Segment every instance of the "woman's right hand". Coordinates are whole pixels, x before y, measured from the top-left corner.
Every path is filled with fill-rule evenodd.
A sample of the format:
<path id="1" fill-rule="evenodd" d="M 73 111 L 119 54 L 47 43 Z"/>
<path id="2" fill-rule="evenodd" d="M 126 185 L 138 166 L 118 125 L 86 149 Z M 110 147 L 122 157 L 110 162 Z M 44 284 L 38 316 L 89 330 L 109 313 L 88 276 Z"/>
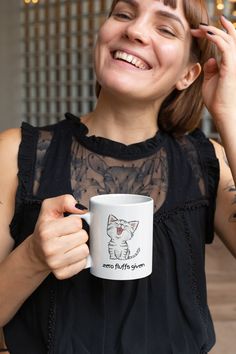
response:
<path id="1" fill-rule="evenodd" d="M 89 254 L 89 250 L 86 243 L 88 239 L 88 234 L 82 227 L 82 221 L 79 215 L 84 213 L 83 211 L 76 208 L 76 201 L 72 195 L 64 195 L 58 197 L 47 199 L 43 201 L 40 213 L 35 228 L 34 232 L 30 237 L 29 247 L 30 251 L 30 256 L 33 262 L 37 262 L 42 271 L 49 271 L 53 273 L 58 280 L 66 279 L 72 277 L 86 267 L 86 259 Z M 64 213 L 71 213 L 73 216 L 64 217 Z"/>

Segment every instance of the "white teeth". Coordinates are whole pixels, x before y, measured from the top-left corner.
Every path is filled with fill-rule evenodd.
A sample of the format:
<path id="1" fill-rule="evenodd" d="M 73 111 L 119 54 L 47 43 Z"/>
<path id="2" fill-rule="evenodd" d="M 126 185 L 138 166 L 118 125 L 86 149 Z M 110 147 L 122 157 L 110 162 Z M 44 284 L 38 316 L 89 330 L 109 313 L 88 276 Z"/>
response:
<path id="1" fill-rule="evenodd" d="M 128 54 L 124 52 L 120 51 L 116 51 L 114 54 L 114 58 L 116 59 L 120 59 L 132 64 L 136 67 L 143 70 L 147 70 L 149 69 L 146 63 L 145 63 L 140 59 L 130 54 Z"/>
<path id="2" fill-rule="evenodd" d="M 128 55 L 127 57 L 127 61 L 130 62 L 132 62 L 133 58 L 131 55 Z"/>

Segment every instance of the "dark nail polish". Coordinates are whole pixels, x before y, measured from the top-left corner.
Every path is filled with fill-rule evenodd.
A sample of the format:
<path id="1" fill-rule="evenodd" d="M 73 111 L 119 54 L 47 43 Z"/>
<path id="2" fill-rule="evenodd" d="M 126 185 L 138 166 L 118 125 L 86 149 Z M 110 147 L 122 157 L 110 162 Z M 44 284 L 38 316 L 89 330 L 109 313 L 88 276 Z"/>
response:
<path id="1" fill-rule="evenodd" d="M 200 22 L 200 25 L 205 26 L 209 26 L 207 25 L 209 24 L 205 23 Z"/>
<path id="2" fill-rule="evenodd" d="M 209 31 L 206 32 L 210 35 L 215 35 L 213 32 Z"/>
<path id="3" fill-rule="evenodd" d="M 83 210 L 87 210 L 87 208 L 78 202 L 79 203 L 76 203 L 75 207 L 78 209 Z"/>

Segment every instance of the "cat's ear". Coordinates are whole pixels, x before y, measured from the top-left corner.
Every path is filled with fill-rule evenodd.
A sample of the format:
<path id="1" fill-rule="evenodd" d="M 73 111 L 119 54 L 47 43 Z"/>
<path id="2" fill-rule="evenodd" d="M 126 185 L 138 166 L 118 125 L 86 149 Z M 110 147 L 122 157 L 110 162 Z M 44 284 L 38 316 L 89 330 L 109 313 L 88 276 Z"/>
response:
<path id="1" fill-rule="evenodd" d="M 133 232 L 135 232 L 135 231 L 137 228 L 139 224 L 139 221 L 130 221 L 129 223 L 131 227 Z"/>
<path id="2" fill-rule="evenodd" d="M 118 220 L 114 215 L 110 214 L 108 218 L 108 224 L 109 224 Z"/>

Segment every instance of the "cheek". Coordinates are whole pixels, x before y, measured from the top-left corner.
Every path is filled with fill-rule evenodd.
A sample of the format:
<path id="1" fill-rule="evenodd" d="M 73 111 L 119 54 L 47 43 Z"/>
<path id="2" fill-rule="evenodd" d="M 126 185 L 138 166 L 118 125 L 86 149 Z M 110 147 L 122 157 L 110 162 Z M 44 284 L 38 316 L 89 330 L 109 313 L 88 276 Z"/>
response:
<path id="1" fill-rule="evenodd" d="M 171 43 L 166 43 L 162 45 L 156 50 L 156 54 L 159 59 L 160 62 L 164 65 L 170 66 L 174 64 L 175 64 L 175 68 L 177 64 L 183 62 L 184 56 L 184 49 L 178 45 L 174 45 Z"/>
<path id="2" fill-rule="evenodd" d="M 99 65 L 100 51 L 98 43 L 97 43 L 94 49 L 93 57 L 94 61 L 94 66 L 95 68 Z"/>
<path id="3" fill-rule="evenodd" d="M 100 28 L 98 33 L 97 42 L 97 43 L 101 42 L 102 43 L 107 43 L 111 40 L 113 36 L 112 31 L 113 33 L 113 28 L 110 24 L 109 18 Z"/>
<path id="4" fill-rule="evenodd" d="M 102 58 L 104 57 L 102 48 L 103 48 L 101 41 L 100 42 L 99 37 L 95 46 L 94 53 L 94 66 L 96 74 L 98 73 L 99 69 L 100 68 L 102 67 L 104 59 Z"/>
<path id="5" fill-rule="evenodd" d="M 106 54 L 108 50 L 108 45 L 111 39 L 110 37 L 109 30 L 107 30 L 107 27 L 105 23 L 100 29 L 98 35 L 94 51 L 94 64 L 95 68 L 99 68 L 100 64 L 101 66 L 102 64 L 105 59 Z"/>
<path id="6" fill-rule="evenodd" d="M 174 55 L 175 57 L 178 52 L 178 47 L 176 46 L 169 45 L 165 45 L 163 49 L 164 56 L 165 55 L 168 59 L 168 57 L 172 58 Z"/>

